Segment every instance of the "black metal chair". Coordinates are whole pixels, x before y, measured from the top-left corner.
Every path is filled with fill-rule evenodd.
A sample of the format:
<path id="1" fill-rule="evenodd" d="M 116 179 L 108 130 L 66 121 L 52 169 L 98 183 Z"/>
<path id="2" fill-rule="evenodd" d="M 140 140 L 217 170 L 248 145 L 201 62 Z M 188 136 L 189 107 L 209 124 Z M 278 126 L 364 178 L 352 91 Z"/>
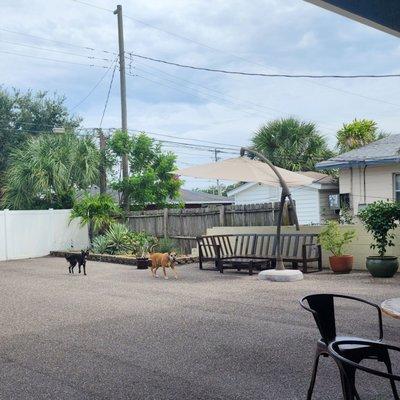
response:
<path id="1" fill-rule="evenodd" d="M 359 362 L 364 359 L 377 359 L 389 365 L 390 359 L 383 354 L 377 352 L 375 347 L 370 346 L 368 339 L 353 337 L 338 336 L 336 330 L 336 324 L 334 299 L 339 298 L 351 300 L 363 303 L 373 307 L 377 310 L 379 329 L 379 338 L 375 341 L 380 343 L 383 339 L 382 314 L 379 306 L 368 301 L 355 297 L 338 294 L 315 294 L 306 296 L 300 300 L 300 305 L 306 310 L 312 313 L 322 338 L 318 340 L 310 385 L 308 391 L 307 400 L 311 400 L 316 377 L 319 359 L 321 355 L 325 357 L 329 356 L 328 346 L 335 341 L 342 340 L 357 340 L 361 342 L 365 341 L 366 343 L 348 346 L 343 351 L 349 359 L 355 362 Z M 348 379 L 354 383 L 355 375 L 349 374 Z M 356 390 L 354 389 L 354 395 L 357 400 L 360 399 Z"/>
<path id="2" fill-rule="evenodd" d="M 384 343 L 375 341 L 355 340 L 338 340 L 329 344 L 328 351 L 339 367 L 341 377 L 344 400 L 353 400 L 356 393 L 354 382 L 355 371 L 358 369 L 370 374 L 384 378 L 389 380 L 393 394 L 395 400 L 399 400 L 399 396 L 396 387 L 396 381 L 400 381 L 400 376 L 393 374 L 389 354 L 389 350 L 400 352 L 400 348 Z M 369 349 L 372 349 L 385 362 L 388 372 L 388 373 L 373 369 L 359 364 L 359 362 L 347 358 L 347 348 L 355 346 L 364 346 L 367 345 Z"/>

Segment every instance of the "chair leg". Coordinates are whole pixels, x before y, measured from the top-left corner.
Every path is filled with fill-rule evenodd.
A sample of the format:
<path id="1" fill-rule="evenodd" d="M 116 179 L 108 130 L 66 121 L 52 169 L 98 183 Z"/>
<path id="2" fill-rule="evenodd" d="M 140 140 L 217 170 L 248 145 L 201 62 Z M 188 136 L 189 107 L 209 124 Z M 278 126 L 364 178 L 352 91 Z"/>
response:
<path id="1" fill-rule="evenodd" d="M 347 373 L 349 381 L 348 394 L 349 392 L 349 398 L 352 400 L 354 399 L 354 396 L 357 400 L 361 400 L 355 386 L 355 377 L 356 369 L 354 368 L 348 368 L 347 371 Z"/>
<path id="2" fill-rule="evenodd" d="M 392 366 L 389 354 L 387 350 L 386 349 L 382 355 L 382 360 L 385 364 L 387 368 L 388 373 L 390 374 L 394 373 L 392 371 Z M 399 400 L 399 396 L 397 390 L 395 382 L 392 378 L 390 381 L 390 382 L 393 394 L 395 400 Z"/>
<path id="3" fill-rule="evenodd" d="M 314 362 L 311 379 L 309 387 L 307 396 L 307 400 L 311 400 L 315 383 L 318 366 L 319 360 L 319 358 L 321 354 L 317 351 L 315 357 Z"/>
<path id="4" fill-rule="evenodd" d="M 342 388 L 343 398 L 345 400 L 354 400 L 354 396 L 358 400 L 360 400 L 359 396 L 355 389 L 354 384 L 349 378 L 348 374 L 340 370 L 340 375 Z"/>

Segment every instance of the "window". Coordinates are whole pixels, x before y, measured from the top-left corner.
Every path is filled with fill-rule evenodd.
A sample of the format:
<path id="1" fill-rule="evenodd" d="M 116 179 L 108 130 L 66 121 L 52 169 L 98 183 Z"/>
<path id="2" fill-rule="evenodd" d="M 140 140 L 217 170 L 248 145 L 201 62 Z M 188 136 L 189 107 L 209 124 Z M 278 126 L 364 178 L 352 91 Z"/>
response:
<path id="1" fill-rule="evenodd" d="M 341 193 L 340 196 L 340 207 L 342 208 L 349 209 L 350 207 L 350 194 L 348 193 Z"/>
<path id="2" fill-rule="evenodd" d="M 395 174 L 394 177 L 394 195 L 395 201 L 400 201 L 400 174 Z"/>
<path id="3" fill-rule="evenodd" d="M 340 199 L 339 194 L 331 194 L 329 195 L 328 196 L 328 201 L 329 207 L 331 210 L 335 210 L 340 208 Z"/>

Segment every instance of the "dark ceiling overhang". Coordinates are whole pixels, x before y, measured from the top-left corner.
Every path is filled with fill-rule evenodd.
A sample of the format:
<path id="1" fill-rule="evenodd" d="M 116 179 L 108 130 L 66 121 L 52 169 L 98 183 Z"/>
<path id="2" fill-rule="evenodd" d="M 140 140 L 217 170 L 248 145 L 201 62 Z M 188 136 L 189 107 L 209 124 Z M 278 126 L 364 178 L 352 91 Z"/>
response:
<path id="1" fill-rule="evenodd" d="M 304 0 L 306 1 L 352 19 L 390 34 L 400 37 L 400 0 Z"/>

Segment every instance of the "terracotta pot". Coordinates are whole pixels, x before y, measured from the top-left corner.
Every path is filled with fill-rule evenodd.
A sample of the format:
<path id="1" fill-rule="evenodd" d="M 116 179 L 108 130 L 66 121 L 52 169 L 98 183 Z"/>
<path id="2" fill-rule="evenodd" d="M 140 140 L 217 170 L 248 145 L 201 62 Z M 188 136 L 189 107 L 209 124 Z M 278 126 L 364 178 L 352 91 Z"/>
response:
<path id="1" fill-rule="evenodd" d="M 348 273 L 352 270 L 353 266 L 353 256 L 351 255 L 343 255 L 341 256 L 331 256 L 329 257 L 330 265 L 331 268 L 334 273 L 340 274 L 344 274 Z"/>
<path id="2" fill-rule="evenodd" d="M 366 262 L 366 266 L 368 270 L 373 277 L 384 278 L 389 278 L 394 276 L 398 269 L 399 265 L 397 257 L 393 256 L 386 256 L 382 257 L 376 256 L 368 256 Z"/>

